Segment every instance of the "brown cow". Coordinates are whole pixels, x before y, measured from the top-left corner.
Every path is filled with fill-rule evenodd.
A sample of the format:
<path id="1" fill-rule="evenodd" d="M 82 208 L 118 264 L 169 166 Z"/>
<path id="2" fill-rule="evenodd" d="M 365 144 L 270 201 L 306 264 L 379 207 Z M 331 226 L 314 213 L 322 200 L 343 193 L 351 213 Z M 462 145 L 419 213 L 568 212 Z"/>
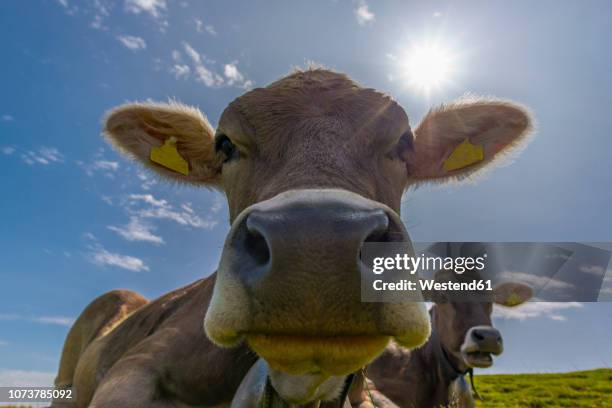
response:
<path id="1" fill-rule="evenodd" d="M 491 296 L 491 301 L 475 302 L 466 298 L 447 298 L 443 292 L 433 293 L 430 298 L 436 302 L 430 309 L 432 328 L 431 336 L 423 346 L 411 351 L 392 343 L 386 349 L 367 369 L 367 380 L 362 374 L 358 379 L 351 394 L 351 405 L 366 408 L 374 405 L 380 408 L 400 407 L 405 408 L 425 408 L 442 407 L 465 408 L 474 406 L 472 390 L 464 376 L 474 368 L 487 368 L 493 364 L 491 355 L 500 355 L 503 350 L 502 334 L 492 326 L 491 314 L 494 303 L 509 307 L 521 304 L 531 298 L 533 292 L 529 286 L 516 282 L 506 282 L 495 287 Z M 451 280 L 467 282 L 481 277 L 475 273 L 467 273 L 458 275 L 451 271 L 441 271 L 436 274 L 436 280 L 443 282 Z"/>
<path id="2" fill-rule="evenodd" d="M 110 292 L 89 306 L 71 329 L 64 351 L 56 385 L 76 388 L 77 407 L 122 407 L 211 406 L 228 403 L 258 354 L 269 364 L 272 384 L 282 399 L 298 403 L 336 397 L 344 376 L 366 365 L 382 352 L 391 338 L 409 349 L 425 342 L 430 332 L 429 317 L 423 302 L 394 304 L 360 303 L 359 251 L 364 241 L 410 241 L 399 216 L 402 193 L 410 186 L 423 181 L 440 181 L 468 176 L 506 153 L 528 134 L 531 119 L 523 108 L 507 102 L 491 100 L 464 101 L 431 110 L 413 135 L 405 112 L 393 99 L 372 89 L 362 88 L 344 75 L 319 68 L 296 72 L 263 88 L 255 89 L 236 99 L 224 111 L 215 132 L 199 110 L 178 104 L 127 104 L 109 112 L 104 133 L 118 149 L 171 180 L 224 190 L 229 204 L 231 226 L 216 274 L 148 303 L 132 292 Z M 444 165 L 456 147 L 467 142 L 479 147 L 482 156 L 457 167 Z M 165 158 L 149 159 L 163 143 L 166 148 Z"/>

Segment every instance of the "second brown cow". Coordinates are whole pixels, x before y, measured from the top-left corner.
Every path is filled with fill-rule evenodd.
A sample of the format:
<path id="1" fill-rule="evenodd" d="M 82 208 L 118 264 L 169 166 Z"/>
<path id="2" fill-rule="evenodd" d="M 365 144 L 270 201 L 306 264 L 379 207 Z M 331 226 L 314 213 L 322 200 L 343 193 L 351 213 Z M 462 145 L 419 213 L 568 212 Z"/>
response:
<path id="1" fill-rule="evenodd" d="M 434 303 L 430 310 L 432 329 L 431 336 L 423 346 L 414 350 L 408 350 L 392 342 L 386 349 L 367 369 L 367 379 L 362 375 L 358 377 L 351 395 L 351 405 L 363 408 L 374 406 L 381 408 L 428 408 L 441 407 L 466 408 L 474 406 L 472 390 L 465 376 L 472 369 L 490 367 L 493 363 L 492 355 L 500 355 L 503 351 L 503 336 L 492 324 L 491 315 L 494 304 L 510 307 L 519 306 L 533 296 L 531 288 L 523 283 L 506 282 L 495 286 L 488 301 L 479 301 L 459 296 L 449 298 L 442 292 L 434 292 L 427 295 Z M 476 274 L 469 273 L 458 275 L 451 271 L 441 271 L 436 274 L 436 281 L 468 281 L 481 278 Z"/>

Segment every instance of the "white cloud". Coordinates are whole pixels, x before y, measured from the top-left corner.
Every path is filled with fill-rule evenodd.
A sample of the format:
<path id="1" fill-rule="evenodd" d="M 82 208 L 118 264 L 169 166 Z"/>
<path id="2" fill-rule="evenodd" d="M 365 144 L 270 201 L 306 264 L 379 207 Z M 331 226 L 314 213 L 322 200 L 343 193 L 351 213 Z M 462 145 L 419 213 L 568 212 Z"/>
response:
<path id="1" fill-rule="evenodd" d="M 137 176 L 142 182 L 141 186 L 143 190 L 148 190 L 156 184 L 157 182 L 156 180 L 148 176 L 147 174 L 140 170 L 138 170 L 137 175 Z"/>
<path id="2" fill-rule="evenodd" d="M 497 305 L 494 308 L 493 317 L 505 319 L 523 320 L 541 317 L 546 317 L 558 321 L 563 321 L 567 318 L 560 313 L 563 311 L 573 309 L 578 309 L 583 307 L 582 303 L 574 302 L 529 302 L 522 305 L 510 308 Z"/>
<path id="3" fill-rule="evenodd" d="M 225 202 L 222 196 L 218 195 L 214 198 L 213 204 L 211 207 L 210 211 L 213 213 L 217 213 L 222 209 Z"/>
<path id="4" fill-rule="evenodd" d="M 0 116 L 0 121 L 3 122 L 13 122 L 15 120 L 14 117 L 8 114 L 2 114 L 4 115 Z"/>
<path id="5" fill-rule="evenodd" d="M 227 84 L 231 86 L 233 85 L 240 86 L 244 88 L 248 88 L 252 86 L 252 81 L 246 80 L 243 74 L 239 71 L 237 66 L 237 62 L 233 62 L 224 66 L 224 74 L 227 80 Z"/>
<path id="6" fill-rule="evenodd" d="M 74 323 L 75 319 L 71 317 L 63 316 L 26 316 L 15 314 L 0 313 L 0 320 L 13 320 L 28 321 L 38 323 L 56 325 L 65 326 L 69 327 Z"/>
<path id="7" fill-rule="evenodd" d="M 75 15 L 78 11 L 79 10 L 77 6 L 71 6 L 68 0 L 56 0 L 57 4 L 58 4 L 65 10 L 66 14 L 70 15 L 71 16 Z"/>
<path id="8" fill-rule="evenodd" d="M 223 79 L 219 75 L 214 73 L 203 65 L 199 65 L 195 67 L 196 75 L 196 80 L 202 83 L 208 87 L 211 87 L 216 85 L 220 85 L 223 83 Z"/>
<path id="9" fill-rule="evenodd" d="M 537 292 L 544 289 L 551 290 L 559 290 L 570 289 L 575 287 L 571 284 L 551 277 L 534 275 L 529 273 L 516 271 L 504 271 L 499 274 L 500 280 L 507 281 L 518 281 L 529 285 Z"/>
<path id="10" fill-rule="evenodd" d="M 223 84 L 223 78 L 204 65 L 204 59 L 189 43 L 185 42 L 183 44 L 185 52 L 190 58 L 193 62 L 196 81 L 203 83 L 205 86 L 210 87 Z"/>
<path id="11" fill-rule="evenodd" d="M 206 32 L 211 35 L 216 36 L 217 34 L 216 30 L 215 30 L 214 26 L 206 24 L 201 20 L 199 19 L 195 19 L 196 29 L 197 32 L 201 33 Z"/>
<path id="12" fill-rule="evenodd" d="M 144 218 L 153 218 L 170 220 L 184 226 L 189 226 L 197 228 L 210 229 L 217 225 L 217 221 L 211 220 L 206 220 L 194 214 L 192 214 L 186 211 L 176 211 L 171 208 L 151 208 L 149 209 L 142 210 L 138 213 Z"/>
<path id="13" fill-rule="evenodd" d="M 46 324 L 58 325 L 68 327 L 72 326 L 75 320 L 75 319 L 71 317 L 61 316 L 41 316 L 32 319 L 33 321 L 41 323 Z"/>
<path id="14" fill-rule="evenodd" d="M 86 174 L 91 177 L 95 175 L 96 172 L 103 172 L 107 177 L 112 178 L 114 177 L 114 173 L 120 168 L 120 164 L 118 162 L 101 159 L 97 160 L 93 160 L 90 164 L 85 163 L 81 161 L 76 161 L 77 165 L 84 169 Z"/>
<path id="15" fill-rule="evenodd" d="M 94 29 L 101 30 L 108 30 L 108 27 L 104 25 L 104 20 L 110 16 L 110 8 L 112 7 L 112 3 L 110 3 L 104 0 L 94 0 L 92 9 L 93 17 L 92 21 L 90 23 L 90 27 Z"/>
<path id="16" fill-rule="evenodd" d="M 117 233 L 125 239 L 129 241 L 139 241 L 150 242 L 157 245 L 165 243 L 164 242 L 163 238 L 153 233 L 154 227 L 144 222 L 137 217 L 131 217 L 129 222 L 125 227 L 109 226 L 107 228 Z"/>
<path id="17" fill-rule="evenodd" d="M 603 301 L 612 301 L 612 269 L 607 269 L 606 274 L 602 282 L 601 287 L 599 294 L 598 301 L 602 302 Z"/>
<path id="18" fill-rule="evenodd" d="M 192 59 L 195 64 L 201 64 L 201 58 L 199 54 L 189 43 L 185 42 L 183 42 L 184 49 L 187 55 Z"/>
<path id="19" fill-rule="evenodd" d="M 4 146 L 0 148 L 0 150 L 3 154 L 8 155 L 12 155 L 16 150 L 14 147 L 8 146 Z"/>
<path id="20" fill-rule="evenodd" d="M 175 64 L 174 66 L 170 68 L 170 70 L 174 75 L 176 79 L 185 78 L 189 77 L 190 71 L 190 67 L 187 65 Z"/>
<path id="21" fill-rule="evenodd" d="M 33 387 L 48 387 L 53 386 L 54 380 L 56 373 L 37 371 L 16 370 L 0 369 L 0 386 L 7 387 L 22 387 L 26 386 Z"/>
<path id="22" fill-rule="evenodd" d="M 177 63 L 182 62 L 182 56 L 180 51 L 178 50 L 173 50 L 171 54 L 172 55 L 172 59 Z"/>
<path id="23" fill-rule="evenodd" d="M 165 0 L 125 0 L 125 7 L 127 11 L 135 14 L 146 13 L 150 15 L 155 18 L 159 18 L 162 12 L 166 10 L 167 6 Z"/>
<path id="24" fill-rule="evenodd" d="M 369 24 L 373 23 L 375 19 L 375 13 L 371 12 L 368 5 L 364 1 L 355 11 L 355 15 L 359 24 L 363 26 Z"/>
<path id="25" fill-rule="evenodd" d="M 215 219 L 203 219 L 195 213 L 189 204 L 183 204 L 179 210 L 175 208 L 165 200 L 161 200 L 157 199 L 150 194 L 131 194 L 129 198 L 131 206 L 128 210 L 132 216 L 136 216 L 140 218 L 163 219 L 172 221 L 184 226 L 188 226 L 196 228 L 211 229 L 219 223 Z M 150 205 L 145 208 L 133 208 L 137 202 L 143 202 Z"/>
<path id="26" fill-rule="evenodd" d="M 94 29 L 101 30 L 106 30 L 107 28 L 103 23 L 103 18 L 100 14 L 96 14 L 90 24 L 90 27 Z"/>
<path id="27" fill-rule="evenodd" d="M 195 213 L 194 212 L 193 208 L 191 207 L 191 203 L 184 203 L 186 204 L 182 204 L 181 207 L 182 209 L 191 214 Z"/>
<path id="28" fill-rule="evenodd" d="M 146 43 L 144 39 L 140 37 L 128 35 L 123 35 L 116 38 L 127 48 L 133 51 L 137 51 L 142 49 L 146 49 Z"/>
<path id="29" fill-rule="evenodd" d="M 93 168 L 95 170 L 104 170 L 115 171 L 119 169 L 119 164 L 118 162 L 102 160 L 96 160 L 98 161 L 94 161 Z"/>
<path id="30" fill-rule="evenodd" d="M 606 271 L 604 267 L 596 265 L 584 265 L 579 268 L 581 272 L 594 275 L 597 276 L 604 276 Z"/>
<path id="31" fill-rule="evenodd" d="M 129 195 L 129 200 L 139 200 L 149 204 L 156 207 L 164 207 L 168 205 L 167 201 L 162 199 L 158 200 L 153 195 L 149 194 L 133 194 Z"/>
<path id="32" fill-rule="evenodd" d="M 97 15 L 95 15 L 94 18 L 90 24 L 90 27 L 96 29 L 103 29 L 104 26 L 103 25 L 101 16 Z"/>
<path id="33" fill-rule="evenodd" d="M 101 266 L 114 266 L 135 272 L 149 271 L 149 267 L 144 262 L 144 261 L 136 257 L 110 252 L 101 247 L 94 247 L 89 255 L 90 255 L 90 261 L 95 264 Z"/>
<path id="34" fill-rule="evenodd" d="M 152 224 L 152 220 L 167 220 L 183 226 L 204 229 L 213 229 L 219 222 L 212 217 L 222 208 L 221 198 L 216 198 L 206 218 L 200 217 L 189 202 L 174 206 L 166 200 L 157 198 L 150 194 L 131 194 L 121 203 L 129 218 L 129 222 L 123 226 L 110 225 L 106 227 L 128 241 L 148 242 L 156 245 L 165 244 L 164 240 L 156 231 L 156 225 Z M 113 265 L 136 271 L 149 269 L 142 260 L 134 257 L 111 253 L 103 248 L 93 234 L 87 232 L 82 235 L 84 239 L 91 241 L 89 259 L 94 263 L 101 265 Z M 102 199 L 113 206 L 113 200 L 109 197 L 103 196 Z"/>
<path id="35" fill-rule="evenodd" d="M 89 232 L 85 232 L 83 235 L 83 238 L 87 240 L 94 241 L 94 242 L 97 241 L 97 237 L 93 234 Z"/>
<path id="36" fill-rule="evenodd" d="M 112 197 L 106 195 L 102 195 L 101 197 L 102 201 L 103 201 L 107 204 L 112 206 L 113 205 L 113 201 Z"/>
<path id="37" fill-rule="evenodd" d="M 237 61 L 232 62 L 224 65 L 222 74 L 215 72 L 214 66 L 215 62 L 208 59 L 202 54 L 197 51 L 187 42 L 183 42 L 184 53 L 190 58 L 191 66 L 184 64 L 175 64 L 168 69 L 177 79 L 185 77 L 193 73 L 196 81 L 201 83 L 208 87 L 223 86 L 223 85 L 234 86 L 238 86 L 246 89 L 252 86 L 253 82 L 247 79 L 245 75 L 238 70 Z M 176 62 L 181 62 L 181 54 L 176 49 L 172 53 L 173 60 Z"/>
<path id="38" fill-rule="evenodd" d="M 48 165 L 54 163 L 60 163 L 64 161 L 64 157 L 56 148 L 46 147 L 41 147 L 35 151 L 28 151 L 21 156 L 24 162 L 29 165 L 33 165 L 37 164 Z"/>
<path id="39" fill-rule="evenodd" d="M 600 296 L 598 300 L 601 301 L 603 297 L 601 295 L 612 295 L 612 288 L 606 287 L 607 288 L 603 288 L 600 290 Z"/>

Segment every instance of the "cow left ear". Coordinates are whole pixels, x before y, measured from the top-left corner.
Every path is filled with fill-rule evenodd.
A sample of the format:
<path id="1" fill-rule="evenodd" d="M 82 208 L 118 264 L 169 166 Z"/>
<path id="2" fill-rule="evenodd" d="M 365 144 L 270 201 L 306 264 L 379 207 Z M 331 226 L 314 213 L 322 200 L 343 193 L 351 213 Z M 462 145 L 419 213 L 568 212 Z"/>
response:
<path id="1" fill-rule="evenodd" d="M 522 283 L 514 282 L 506 282 L 496 286 L 493 291 L 494 303 L 509 307 L 517 306 L 527 301 L 533 297 L 533 291 L 530 286 Z"/>
<path id="2" fill-rule="evenodd" d="M 167 178 L 192 184 L 213 186 L 218 184 L 218 179 L 221 171 L 222 157 L 215 152 L 214 131 L 208 121 L 198 109 L 175 102 L 167 103 L 136 103 L 126 104 L 113 109 L 106 115 L 104 132 L 108 140 L 121 152 L 137 160 L 154 172 Z"/>
<path id="3" fill-rule="evenodd" d="M 532 128 L 532 121 L 526 109 L 514 103 L 499 100 L 483 99 L 464 100 L 431 110 L 417 127 L 412 148 L 406 154 L 406 158 L 409 176 L 416 181 L 438 180 L 462 178 L 482 168 L 519 145 Z"/>

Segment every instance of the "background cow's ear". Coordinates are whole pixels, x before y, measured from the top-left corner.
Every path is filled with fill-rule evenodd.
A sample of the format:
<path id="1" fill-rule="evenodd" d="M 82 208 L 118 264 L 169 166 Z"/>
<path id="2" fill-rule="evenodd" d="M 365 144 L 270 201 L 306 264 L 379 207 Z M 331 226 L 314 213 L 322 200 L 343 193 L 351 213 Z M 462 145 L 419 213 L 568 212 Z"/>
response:
<path id="1" fill-rule="evenodd" d="M 104 133 L 113 145 L 121 152 L 136 159 L 157 173 L 171 179 L 189 183 L 215 185 L 221 169 L 222 158 L 215 154 L 214 143 L 214 131 L 207 120 L 198 109 L 173 102 L 168 104 L 158 103 L 138 103 L 122 105 L 110 111 L 105 120 Z"/>
<path id="2" fill-rule="evenodd" d="M 496 303 L 508 307 L 518 306 L 532 298 L 533 294 L 531 287 L 525 284 L 516 282 L 507 282 L 498 285 L 493 289 L 494 301 Z"/>
<path id="3" fill-rule="evenodd" d="M 416 129 L 413 147 L 406 154 L 409 176 L 416 181 L 438 180 L 462 178 L 482 168 L 519 145 L 532 128 L 532 121 L 526 109 L 513 103 L 498 100 L 482 99 L 464 99 L 455 103 L 442 106 L 429 112 Z"/>

